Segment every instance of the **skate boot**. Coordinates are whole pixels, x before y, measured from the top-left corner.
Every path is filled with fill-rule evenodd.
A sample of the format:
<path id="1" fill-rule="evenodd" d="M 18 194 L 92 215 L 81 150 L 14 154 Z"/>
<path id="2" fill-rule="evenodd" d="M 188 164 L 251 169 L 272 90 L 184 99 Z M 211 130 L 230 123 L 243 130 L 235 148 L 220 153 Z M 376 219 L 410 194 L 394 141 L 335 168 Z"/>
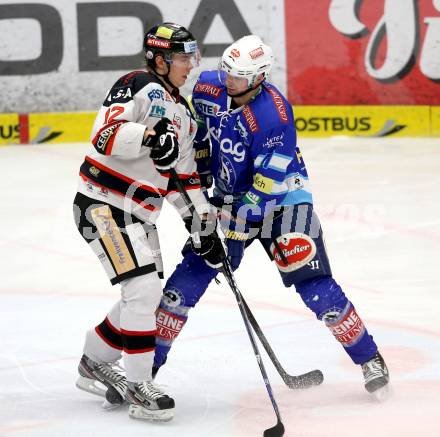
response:
<path id="1" fill-rule="evenodd" d="M 365 382 L 365 387 L 368 392 L 374 394 L 377 399 L 381 400 L 385 397 L 388 392 L 389 377 L 389 373 L 387 367 L 383 358 L 379 352 L 375 352 L 377 353 L 368 361 L 362 364 L 362 369 Z"/>
<path id="2" fill-rule="evenodd" d="M 79 377 L 75 385 L 80 389 L 106 398 L 107 402 L 113 405 L 121 405 L 125 399 L 127 387 L 127 382 L 125 377 L 118 371 L 123 369 L 116 369 L 115 363 L 98 363 L 89 358 L 85 355 L 83 355 L 78 367 Z"/>
<path id="3" fill-rule="evenodd" d="M 167 395 L 154 383 L 150 381 L 146 381 L 139 383 L 133 383 L 129 382 L 127 390 L 126 399 L 130 404 L 129 409 L 129 416 L 133 418 L 146 420 L 163 422 L 170 421 L 173 417 L 175 404 L 173 399 Z"/>

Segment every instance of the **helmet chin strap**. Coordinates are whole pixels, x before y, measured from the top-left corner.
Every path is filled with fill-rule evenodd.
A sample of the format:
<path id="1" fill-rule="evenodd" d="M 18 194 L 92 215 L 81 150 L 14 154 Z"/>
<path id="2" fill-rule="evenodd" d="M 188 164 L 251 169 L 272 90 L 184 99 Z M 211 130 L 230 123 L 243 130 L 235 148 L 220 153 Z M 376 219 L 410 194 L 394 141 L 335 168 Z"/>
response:
<path id="1" fill-rule="evenodd" d="M 155 67 L 154 70 L 153 68 L 154 73 L 158 76 L 162 78 L 171 88 L 172 89 L 171 94 L 177 101 L 180 97 L 180 93 L 178 88 L 173 84 L 169 78 L 170 68 L 169 64 L 167 63 L 166 62 L 167 68 L 167 73 L 163 74 L 158 73 Z"/>
<path id="2" fill-rule="evenodd" d="M 255 85 L 252 87 L 250 87 L 243 91 L 239 93 L 235 94 L 233 94 L 227 93 L 229 97 L 233 97 L 232 98 L 236 97 L 240 97 L 245 95 L 252 91 L 256 90 L 257 88 L 261 86 L 261 81 L 259 84 Z"/>

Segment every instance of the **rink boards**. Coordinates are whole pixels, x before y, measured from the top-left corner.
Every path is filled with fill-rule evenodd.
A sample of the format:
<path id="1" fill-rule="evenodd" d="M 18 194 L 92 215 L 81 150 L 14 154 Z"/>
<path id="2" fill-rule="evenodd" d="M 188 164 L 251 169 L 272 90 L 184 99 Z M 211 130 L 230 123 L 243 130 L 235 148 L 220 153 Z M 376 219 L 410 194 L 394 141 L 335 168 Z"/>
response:
<path id="1" fill-rule="evenodd" d="M 344 136 L 369 137 L 393 137 L 440 136 L 440 106 L 431 106 L 419 105 L 415 106 L 298 106 L 294 108 L 296 127 L 299 137 L 321 137 Z M 0 145 L 21 144 L 88 142 L 96 112 L 51 112 L 53 113 L 5 114 L 0 114 Z"/>

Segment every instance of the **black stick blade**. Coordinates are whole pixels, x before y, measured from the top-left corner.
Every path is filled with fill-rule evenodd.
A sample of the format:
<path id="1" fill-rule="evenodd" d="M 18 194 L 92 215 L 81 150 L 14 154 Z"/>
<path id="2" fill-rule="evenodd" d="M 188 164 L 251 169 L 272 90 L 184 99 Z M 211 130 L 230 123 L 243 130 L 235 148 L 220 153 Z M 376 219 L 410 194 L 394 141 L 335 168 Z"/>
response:
<path id="1" fill-rule="evenodd" d="M 323 373 L 319 370 L 314 370 L 307 373 L 296 376 L 286 375 L 283 379 L 287 386 L 292 389 L 302 389 L 311 387 L 319 385 L 323 382 L 324 378 Z"/>
<path id="2" fill-rule="evenodd" d="M 280 421 L 279 420 L 275 426 L 264 431 L 263 437 L 279 437 L 284 435 L 285 431 L 285 429 L 283 423 Z"/>

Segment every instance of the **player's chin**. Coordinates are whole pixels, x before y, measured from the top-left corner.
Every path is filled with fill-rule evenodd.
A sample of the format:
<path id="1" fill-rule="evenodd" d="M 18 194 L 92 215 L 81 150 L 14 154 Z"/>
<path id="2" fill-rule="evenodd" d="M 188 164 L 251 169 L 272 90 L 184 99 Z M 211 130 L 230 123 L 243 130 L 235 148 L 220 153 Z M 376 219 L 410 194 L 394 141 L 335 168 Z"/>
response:
<path id="1" fill-rule="evenodd" d="M 188 76 L 186 75 L 184 75 L 180 77 L 178 81 L 179 83 L 178 87 L 179 87 L 183 86 L 186 82 L 188 78 Z"/>
<path id="2" fill-rule="evenodd" d="M 227 88 L 227 92 L 228 96 L 233 97 L 237 96 L 240 93 L 236 90 L 234 89 Z"/>

